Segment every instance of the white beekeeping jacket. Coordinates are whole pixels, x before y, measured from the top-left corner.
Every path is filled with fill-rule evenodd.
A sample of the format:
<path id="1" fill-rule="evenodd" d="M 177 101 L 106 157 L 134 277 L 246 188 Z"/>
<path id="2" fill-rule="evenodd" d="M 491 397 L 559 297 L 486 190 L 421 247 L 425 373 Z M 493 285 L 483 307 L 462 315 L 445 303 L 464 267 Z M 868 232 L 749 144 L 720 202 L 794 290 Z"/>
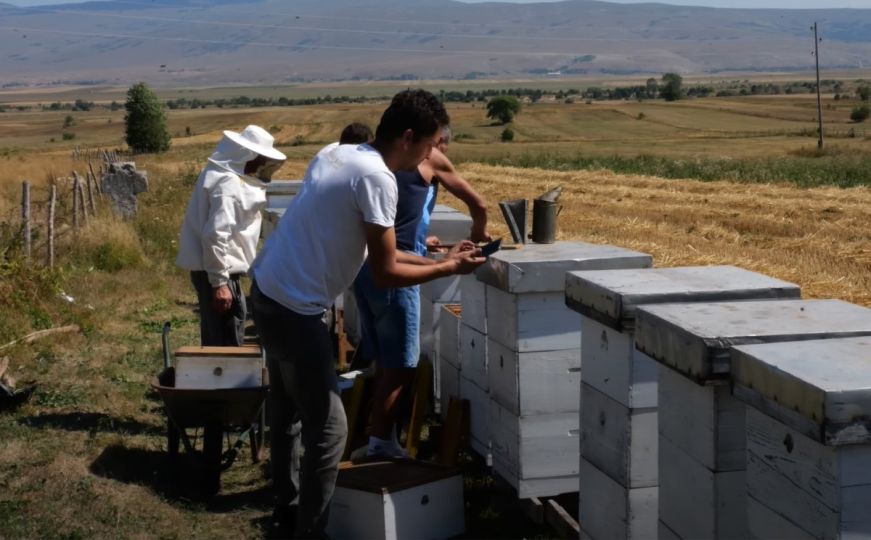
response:
<path id="1" fill-rule="evenodd" d="M 199 176 L 188 204 L 181 232 L 178 256 L 175 263 L 181 268 L 193 271 L 206 270 L 211 286 L 217 287 L 227 283 L 231 274 L 246 273 L 255 257 L 261 226 L 261 211 L 266 205 L 265 190 L 257 179 L 244 175 L 244 167 L 247 162 L 257 157 L 256 153 L 224 137 L 208 160 L 207 164 Z"/>

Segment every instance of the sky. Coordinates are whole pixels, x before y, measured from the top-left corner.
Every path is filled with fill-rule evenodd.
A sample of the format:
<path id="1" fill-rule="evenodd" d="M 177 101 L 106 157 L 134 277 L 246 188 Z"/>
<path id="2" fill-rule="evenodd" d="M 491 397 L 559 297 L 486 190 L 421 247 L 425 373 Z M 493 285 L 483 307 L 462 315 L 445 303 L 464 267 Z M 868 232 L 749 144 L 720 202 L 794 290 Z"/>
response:
<path id="1" fill-rule="evenodd" d="M 871 9 L 871 0 L 666 0 L 659 2 L 677 5 L 692 5 L 710 7 L 755 8 L 798 8 L 802 9 L 809 8 L 860 8 Z M 68 0 L 0 0 L 2 2 L 20 6 L 47 5 L 52 4 L 75 3 Z M 500 0 L 516 3 L 535 3 L 542 0 Z M 637 3 L 650 0 L 606 0 L 621 3 Z M 492 0 L 460 0 L 472 3 Z"/>

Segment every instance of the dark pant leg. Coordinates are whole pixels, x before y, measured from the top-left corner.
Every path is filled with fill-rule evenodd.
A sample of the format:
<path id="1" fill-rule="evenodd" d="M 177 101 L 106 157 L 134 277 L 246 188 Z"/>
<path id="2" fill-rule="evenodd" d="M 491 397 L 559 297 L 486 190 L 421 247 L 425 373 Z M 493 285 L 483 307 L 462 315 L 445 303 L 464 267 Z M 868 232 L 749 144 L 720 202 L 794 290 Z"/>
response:
<path id="1" fill-rule="evenodd" d="M 270 452 L 273 482 L 276 495 L 276 507 L 294 507 L 294 512 L 299 503 L 299 463 L 301 444 L 300 436 L 301 426 L 297 413 L 295 404 L 284 385 L 279 363 L 275 356 L 267 353 L 267 364 L 270 380 Z M 255 310 L 255 319 L 258 317 Z"/>
<path id="2" fill-rule="evenodd" d="M 241 285 L 241 276 L 235 275 L 231 277 L 229 284 L 233 297 L 233 305 L 228 315 L 226 323 L 228 326 L 225 331 L 225 340 L 229 340 L 231 346 L 241 346 L 244 342 L 244 328 L 247 315 L 247 307 L 246 298 Z"/>
<path id="3" fill-rule="evenodd" d="M 252 301 L 255 320 L 270 366 L 281 381 L 281 390 L 275 393 L 272 429 L 281 430 L 282 426 L 274 422 L 277 415 L 284 414 L 284 422 L 292 423 L 294 412 L 301 422 L 301 438 L 305 451 L 299 466 L 297 533 L 302 536 L 318 535 L 325 528 L 329 504 L 334 490 L 341 455 L 344 449 L 347 427 L 344 409 L 338 393 L 337 381 L 333 365 L 332 345 L 328 327 L 322 317 L 300 315 L 276 303 L 261 293 L 255 284 L 252 288 Z M 298 441 L 292 428 L 289 435 L 291 459 L 288 467 L 291 478 L 295 467 L 294 454 L 294 440 Z M 287 460 L 287 453 L 273 449 L 273 459 Z M 285 482 L 284 469 L 278 469 L 282 477 L 276 477 L 275 482 Z M 276 484 L 280 494 L 289 490 Z M 276 384 L 271 374 L 271 384 Z"/>
<path id="4" fill-rule="evenodd" d="M 246 306 L 238 276 L 232 277 L 228 285 L 234 299 L 233 304 L 229 312 L 222 314 L 215 312 L 212 306 L 213 288 L 208 280 L 208 274 L 204 271 L 191 271 L 191 280 L 198 297 L 200 316 L 201 346 L 240 346 L 243 342 L 245 314 Z"/>

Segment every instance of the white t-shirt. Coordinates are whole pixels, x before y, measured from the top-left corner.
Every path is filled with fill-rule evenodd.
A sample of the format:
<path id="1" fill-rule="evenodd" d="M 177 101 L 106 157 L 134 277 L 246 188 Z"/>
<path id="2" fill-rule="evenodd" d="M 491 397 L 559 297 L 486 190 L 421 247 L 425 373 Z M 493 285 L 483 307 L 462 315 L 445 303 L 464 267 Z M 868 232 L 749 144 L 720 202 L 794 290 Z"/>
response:
<path id="1" fill-rule="evenodd" d="M 367 144 L 355 145 L 328 146 L 319 152 L 308 167 L 302 189 L 289 206 L 252 266 L 253 273 L 260 290 L 275 301 L 300 314 L 309 315 L 319 314 L 331 306 L 335 298 L 353 282 L 366 257 L 365 222 L 391 228 L 394 224 L 398 194 L 395 177 L 385 164 L 380 154 Z"/>

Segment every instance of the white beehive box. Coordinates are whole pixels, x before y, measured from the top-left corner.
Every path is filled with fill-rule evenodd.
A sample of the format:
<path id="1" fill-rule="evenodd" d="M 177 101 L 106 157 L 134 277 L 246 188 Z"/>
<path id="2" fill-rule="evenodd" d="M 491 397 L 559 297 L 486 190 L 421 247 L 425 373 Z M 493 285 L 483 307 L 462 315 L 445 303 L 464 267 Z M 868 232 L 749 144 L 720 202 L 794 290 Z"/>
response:
<path id="1" fill-rule="evenodd" d="M 443 361 L 439 363 L 439 390 L 438 395 L 439 407 L 438 412 L 444 421 L 448 412 L 451 399 L 461 399 L 460 394 L 460 368 Z"/>
<path id="2" fill-rule="evenodd" d="M 489 390 L 488 367 L 487 369 L 488 355 L 487 351 L 488 345 L 488 339 L 484 334 L 464 324 L 461 319 L 460 330 L 460 369 L 462 376 L 485 391 Z"/>
<path id="3" fill-rule="evenodd" d="M 437 236 L 442 244 L 455 244 L 470 237 L 472 224 L 472 219 L 468 216 L 457 211 L 457 210 L 445 205 L 436 205 L 430 219 L 428 235 Z"/>
<path id="4" fill-rule="evenodd" d="M 511 373 L 495 373 L 490 382 L 501 386 L 493 391 L 503 405 L 521 414 L 524 402 L 544 413 L 576 410 L 580 386 L 566 384 L 570 381 L 579 382 L 579 355 L 565 354 L 521 354 L 560 351 L 578 351 L 580 344 L 580 316 L 565 306 L 565 275 L 567 271 L 590 269 L 648 267 L 653 263 L 649 255 L 614 247 L 576 242 L 559 242 L 545 245 L 526 245 L 519 249 L 496 252 L 477 272 L 478 279 L 487 283 L 485 298 L 488 340 L 502 346 L 502 364 L 509 363 Z M 542 404 L 540 395 L 547 389 L 556 390 L 551 409 Z M 547 359 L 555 360 L 557 366 L 542 366 Z M 521 365 L 526 360 L 537 362 L 536 366 Z M 506 359 L 505 350 L 519 353 Z"/>
<path id="5" fill-rule="evenodd" d="M 730 379 L 730 348 L 738 345 L 845 337 L 871 334 L 871 310 L 836 300 L 773 300 L 694 304 L 664 304 L 638 308 L 636 318 L 636 347 L 676 372 L 661 371 L 659 390 L 660 454 L 660 520 L 681 537 L 701 537 L 712 534 L 719 538 L 746 537 L 746 494 L 744 489 L 745 457 L 745 405 L 729 395 L 726 384 Z M 680 500 L 690 501 L 705 511 L 687 513 Z"/>
<path id="6" fill-rule="evenodd" d="M 652 266 L 652 259 L 649 255 L 613 246 L 592 244 L 580 242 L 557 242 L 552 244 L 527 244 L 517 249 L 500 251 L 489 257 L 487 262 L 477 271 L 478 279 L 500 290 L 514 294 L 537 292 L 563 292 L 565 284 L 565 273 L 569 271 L 588 270 L 602 270 L 624 268 L 647 268 Z"/>
<path id="7" fill-rule="evenodd" d="M 809 538 L 858 538 L 871 536 L 871 384 L 871 337 L 741 346 L 732 350 L 735 395 L 750 405 L 747 411 L 747 491 L 752 517 L 749 521 L 750 531 L 754 536 Z"/>
<path id="8" fill-rule="evenodd" d="M 461 276 L 457 275 L 453 275 L 426 282 L 420 285 L 420 290 L 421 300 L 431 303 L 437 303 L 444 304 L 461 302 L 461 290 L 460 286 Z M 437 259 L 442 257 L 433 257 Z"/>
<path id="9" fill-rule="evenodd" d="M 608 397 L 585 383 L 582 387 L 583 400 L 580 423 L 582 430 L 582 457 L 622 486 L 628 488 L 641 488 L 656 487 L 658 483 L 658 437 L 657 410 L 653 408 L 644 409 L 640 408 L 631 409 Z"/>
<path id="10" fill-rule="evenodd" d="M 488 336 L 515 351 L 522 352 L 534 352 L 560 350 L 580 347 L 580 316 L 565 306 L 563 291 L 515 294 L 505 292 L 494 287 L 488 287 L 486 298 L 486 305 Z"/>
<path id="11" fill-rule="evenodd" d="M 264 384 L 264 366 L 260 348 L 252 346 L 240 347 L 181 347 L 174 352 L 175 387 L 182 389 L 217 389 L 258 387 Z"/>
<path id="12" fill-rule="evenodd" d="M 440 316 L 442 322 L 439 329 L 439 353 L 438 355 L 440 362 L 448 363 L 456 368 L 460 368 L 460 339 L 461 317 L 464 311 L 459 304 L 447 304 L 442 307 L 442 312 Z"/>
<path id="13" fill-rule="evenodd" d="M 460 281 L 460 295 L 463 308 L 463 323 L 484 334 L 487 334 L 486 303 L 486 295 L 487 285 L 478 280 L 476 273 L 461 276 Z"/>
<path id="14" fill-rule="evenodd" d="M 438 381 L 438 387 L 436 395 L 440 405 L 439 410 L 443 418 L 447 413 L 451 397 L 460 399 L 460 352 L 459 348 L 460 318 L 460 305 L 449 304 L 442 307 L 439 342 L 439 353 L 437 357 L 437 364 L 439 372 Z"/>
<path id="15" fill-rule="evenodd" d="M 520 480 L 570 476 L 577 477 L 579 457 L 579 439 L 578 418 L 576 413 L 563 413 L 518 417 L 491 399 L 489 421 L 494 467 L 497 462 L 507 471 L 510 482 L 512 478 Z M 576 484 L 571 491 L 578 489 Z"/>
<path id="16" fill-rule="evenodd" d="M 487 350 L 487 375 L 491 398 L 517 416 L 578 411 L 578 388 L 581 376 L 581 356 L 579 348 L 538 352 L 517 352 L 492 339 L 488 339 Z"/>
<path id="17" fill-rule="evenodd" d="M 265 239 L 270 235 L 277 225 L 290 203 L 300 190 L 303 182 L 300 180 L 274 180 L 267 185 L 266 190 L 266 206 L 261 212 L 263 220 L 261 227 L 261 237 Z"/>
<path id="18" fill-rule="evenodd" d="M 582 487 L 579 493 L 579 510 L 584 518 L 582 522 L 582 538 L 605 539 L 635 538 L 652 540 L 658 538 L 657 527 L 657 487 L 627 489 L 615 481 L 588 461 L 581 457 L 579 475 Z"/>
<path id="19" fill-rule="evenodd" d="M 331 501 L 327 533 L 331 538 L 351 540 L 368 540 L 372 539 L 399 540 L 410 538 L 433 540 L 450 538 L 463 534 L 464 528 L 463 480 L 459 470 L 419 461 L 399 460 L 353 464 L 346 462 L 340 466 L 335 492 Z"/>
<path id="20" fill-rule="evenodd" d="M 488 392 L 465 377 L 461 368 L 460 373 L 460 397 L 469 402 L 469 429 L 470 445 L 473 450 L 489 462 L 491 458 L 491 447 L 490 402 Z"/>
<path id="21" fill-rule="evenodd" d="M 435 368 L 437 368 L 442 312 L 442 305 L 460 303 L 460 276 L 449 276 L 444 278 L 438 279 L 420 285 L 420 306 L 421 314 L 419 331 L 420 337 L 421 356 L 433 362 Z M 433 254 L 433 258 L 441 258 L 442 254 Z"/>

